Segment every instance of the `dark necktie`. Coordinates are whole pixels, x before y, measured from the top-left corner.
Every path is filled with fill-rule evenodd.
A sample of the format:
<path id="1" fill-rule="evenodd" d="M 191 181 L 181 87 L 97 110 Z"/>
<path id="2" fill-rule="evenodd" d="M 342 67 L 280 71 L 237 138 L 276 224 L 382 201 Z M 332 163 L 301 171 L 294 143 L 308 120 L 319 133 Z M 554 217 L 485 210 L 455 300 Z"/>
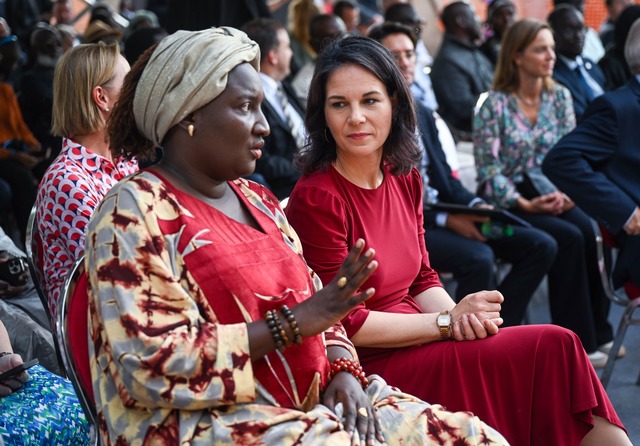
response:
<path id="1" fill-rule="evenodd" d="M 575 68 L 575 72 L 580 85 L 580 87 L 585 94 L 588 102 L 594 99 L 595 95 L 591 87 L 587 81 L 582 70 L 580 64 Z"/>
<path id="2" fill-rule="evenodd" d="M 293 113 L 297 113 L 291 104 L 290 104 L 286 94 L 282 87 L 282 84 L 279 84 L 277 90 L 277 96 L 287 124 L 296 143 L 297 149 L 303 149 L 305 142 L 305 133 L 299 119 L 294 119 L 292 116 Z"/>

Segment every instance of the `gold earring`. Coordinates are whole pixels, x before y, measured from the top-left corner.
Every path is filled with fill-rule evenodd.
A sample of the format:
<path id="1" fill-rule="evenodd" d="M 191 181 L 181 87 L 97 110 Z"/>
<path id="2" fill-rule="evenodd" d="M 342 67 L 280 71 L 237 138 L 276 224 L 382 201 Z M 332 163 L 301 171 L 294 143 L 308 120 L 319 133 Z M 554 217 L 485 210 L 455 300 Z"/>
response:
<path id="1" fill-rule="evenodd" d="M 188 131 L 189 136 L 192 137 L 194 133 L 195 129 L 195 126 L 193 124 L 189 124 L 187 129 Z"/>

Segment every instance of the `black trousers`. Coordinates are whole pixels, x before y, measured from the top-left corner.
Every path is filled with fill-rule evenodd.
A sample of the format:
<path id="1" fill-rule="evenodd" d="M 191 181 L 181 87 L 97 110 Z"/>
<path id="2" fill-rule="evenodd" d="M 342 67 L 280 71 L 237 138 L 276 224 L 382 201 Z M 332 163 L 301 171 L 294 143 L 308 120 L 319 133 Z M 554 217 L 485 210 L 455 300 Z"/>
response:
<path id="1" fill-rule="evenodd" d="M 590 219 L 583 211 L 576 207 L 558 216 L 546 214 L 533 214 L 516 211 L 514 213 L 550 235 L 556 240 L 558 247 L 556 259 L 548 274 L 550 307 L 552 322 L 556 324 L 572 330 L 579 336 L 587 352 L 594 352 L 598 346 L 613 340 L 613 332 L 608 320 L 610 302 L 604 292 L 598 269 L 596 245 Z"/>
<path id="2" fill-rule="evenodd" d="M 535 290 L 555 260 L 557 245 L 553 238 L 541 230 L 514 226 L 513 236 L 489 240 L 485 243 L 466 238 L 446 228 L 430 227 L 426 228 L 425 241 L 431 264 L 436 271 L 451 272 L 458 283 L 455 298 L 457 302 L 468 294 L 482 290 L 498 289 L 505 298 L 501 312 L 505 326 L 520 325 L 523 319 L 529 302 Z M 512 265 L 509 272 L 498 284 L 495 275 L 495 262 L 496 258 Z"/>

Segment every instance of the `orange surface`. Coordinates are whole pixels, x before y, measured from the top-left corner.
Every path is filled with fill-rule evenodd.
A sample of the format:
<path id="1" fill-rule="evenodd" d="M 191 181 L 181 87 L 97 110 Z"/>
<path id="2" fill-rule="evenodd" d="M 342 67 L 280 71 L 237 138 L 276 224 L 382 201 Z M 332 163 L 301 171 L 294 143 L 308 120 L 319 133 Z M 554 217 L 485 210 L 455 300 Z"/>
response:
<path id="1" fill-rule="evenodd" d="M 517 17 L 521 18 L 528 17 L 532 17 L 540 19 L 545 19 L 550 11 L 553 7 L 553 0 L 512 0 L 517 6 Z M 597 30 L 607 17 L 607 13 L 604 0 L 585 0 L 585 21 L 587 25 Z M 471 3 L 475 5 L 476 11 L 483 21 L 486 17 L 486 10 L 487 0 L 471 0 Z M 444 1 L 443 6 L 452 2 L 450 1 Z M 640 3 L 640 1 L 636 0 L 636 3 Z"/>

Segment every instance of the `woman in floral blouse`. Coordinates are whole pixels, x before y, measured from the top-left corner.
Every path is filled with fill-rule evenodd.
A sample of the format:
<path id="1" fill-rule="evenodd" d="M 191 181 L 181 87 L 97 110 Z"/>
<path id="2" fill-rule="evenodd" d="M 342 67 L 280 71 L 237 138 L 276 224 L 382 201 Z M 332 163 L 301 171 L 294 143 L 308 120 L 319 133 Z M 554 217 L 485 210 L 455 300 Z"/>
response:
<path id="1" fill-rule="evenodd" d="M 597 268 L 595 237 L 588 217 L 561 191 L 553 190 L 538 196 L 527 194 L 522 186 L 526 173 L 538 176 L 545 155 L 561 137 L 576 125 L 570 94 L 567 89 L 554 83 L 551 77 L 555 61 L 554 42 L 552 32 L 546 23 L 527 19 L 517 22 L 506 32 L 496 70 L 493 89 L 482 104 L 474 119 L 474 147 L 480 194 L 492 204 L 512 210 L 533 225 L 548 232 L 558 242 L 558 255 L 548 275 L 550 305 L 552 322 L 577 332 L 594 367 L 604 367 L 612 339 L 612 329 L 607 321 L 608 302 L 601 285 Z"/>

